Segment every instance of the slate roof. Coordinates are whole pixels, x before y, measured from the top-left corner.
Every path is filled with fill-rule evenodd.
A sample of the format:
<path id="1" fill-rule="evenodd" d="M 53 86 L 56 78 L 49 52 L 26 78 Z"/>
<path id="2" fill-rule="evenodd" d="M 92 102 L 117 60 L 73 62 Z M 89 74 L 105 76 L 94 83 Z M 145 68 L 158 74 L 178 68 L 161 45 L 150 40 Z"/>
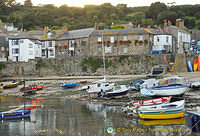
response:
<path id="1" fill-rule="evenodd" d="M 39 40 L 44 34 L 43 31 L 27 31 L 29 32 L 24 32 L 10 33 L 9 35 L 9 39 L 35 39 Z"/>
<path id="2" fill-rule="evenodd" d="M 189 30 L 185 27 L 181 28 L 180 28 L 176 26 L 171 26 L 173 25 L 167 27 L 171 28 L 170 27 L 173 29 L 179 30 L 180 31 L 184 33 L 190 34 Z"/>
<path id="3" fill-rule="evenodd" d="M 48 33 L 44 35 L 39 39 L 43 41 L 46 40 L 44 41 L 49 40 L 55 40 L 62 35 L 63 35 L 64 32 L 61 30 L 56 30 L 52 31 L 47 32 Z M 50 32 L 52 33 L 51 37 L 49 37 L 48 39 L 47 34 Z"/>
<path id="4" fill-rule="evenodd" d="M 68 40 L 73 39 L 84 38 L 89 37 L 90 34 L 94 31 L 96 30 L 93 28 L 86 28 L 84 29 L 73 30 L 71 31 L 67 31 L 62 35 L 58 38 L 56 39 L 59 40 Z"/>
<path id="5" fill-rule="evenodd" d="M 98 30 L 92 32 L 91 35 L 103 35 L 101 34 L 106 35 L 129 35 L 134 34 L 132 35 L 136 34 L 139 35 L 148 34 L 152 34 L 152 32 L 147 29 L 143 28 L 134 28 L 130 29 L 117 29 L 111 30 L 113 29 Z"/>
<path id="6" fill-rule="evenodd" d="M 161 29 L 148 29 L 155 35 L 171 35 L 171 34 Z"/>

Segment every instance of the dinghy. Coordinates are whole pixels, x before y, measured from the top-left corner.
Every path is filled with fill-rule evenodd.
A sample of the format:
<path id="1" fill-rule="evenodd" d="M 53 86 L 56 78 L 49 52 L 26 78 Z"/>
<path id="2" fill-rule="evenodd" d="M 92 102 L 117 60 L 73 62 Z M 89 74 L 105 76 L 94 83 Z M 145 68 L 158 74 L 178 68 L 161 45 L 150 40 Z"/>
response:
<path id="1" fill-rule="evenodd" d="M 114 88 L 113 91 L 109 92 L 103 91 L 101 93 L 101 97 L 111 98 L 112 97 L 122 96 L 127 94 L 129 90 L 129 88 L 128 88 L 124 85 L 120 85 L 120 88 L 118 89 Z"/>
<path id="2" fill-rule="evenodd" d="M 182 101 L 171 102 L 173 103 L 164 104 L 149 106 L 140 106 L 138 109 L 139 117 L 142 119 L 171 119 L 184 117 L 184 110 L 185 100 L 180 100 Z"/>
<path id="3" fill-rule="evenodd" d="M 77 86 L 77 85 L 76 81 L 75 83 L 69 83 L 63 84 L 60 86 L 66 89 L 69 88 L 73 88 Z"/>

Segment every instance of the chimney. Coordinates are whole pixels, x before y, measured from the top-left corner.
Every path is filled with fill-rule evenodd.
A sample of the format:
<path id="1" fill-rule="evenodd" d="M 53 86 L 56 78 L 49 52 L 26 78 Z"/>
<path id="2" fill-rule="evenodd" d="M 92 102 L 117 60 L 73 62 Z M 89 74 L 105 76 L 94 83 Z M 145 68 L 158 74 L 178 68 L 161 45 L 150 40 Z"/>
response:
<path id="1" fill-rule="evenodd" d="M 140 28 L 140 24 L 139 24 L 137 28 Z"/>
<path id="2" fill-rule="evenodd" d="M 180 28 L 183 28 L 184 26 L 184 21 L 181 19 L 176 19 L 176 26 Z"/>
<path id="3" fill-rule="evenodd" d="M 164 31 L 166 31 L 167 27 L 167 20 L 164 20 Z"/>
<path id="4" fill-rule="evenodd" d="M 96 30 L 98 30 L 98 26 L 96 22 L 95 21 L 94 28 Z"/>
<path id="5" fill-rule="evenodd" d="M 44 26 L 44 34 L 47 34 L 48 30 L 48 26 Z"/>
<path id="6" fill-rule="evenodd" d="M 66 25 L 63 24 L 62 27 L 62 31 L 64 32 L 68 31 L 68 27 L 67 29 Z"/>

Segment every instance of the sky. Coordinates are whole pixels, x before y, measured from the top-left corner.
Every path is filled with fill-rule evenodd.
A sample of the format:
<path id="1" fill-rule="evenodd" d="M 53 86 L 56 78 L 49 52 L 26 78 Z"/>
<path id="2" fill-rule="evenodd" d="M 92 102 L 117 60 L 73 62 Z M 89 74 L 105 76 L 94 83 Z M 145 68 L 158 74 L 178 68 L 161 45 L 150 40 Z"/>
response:
<path id="1" fill-rule="evenodd" d="M 152 2 L 153 3 L 158 1 L 159 0 L 31 0 L 34 6 L 37 6 L 39 4 L 52 4 L 59 7 L 60 6 L 64 4 L 66 4 L 71 7 L 72 6 L 80 7 L 84 7 L 84 5 L 100 5 L 104 3 L 110 3 L 115 6 L 118 4 L 127 4 L 128 7 L 146 6 L 150 6 Z M 172 4 L 167 4 L 170 3 L 175 2 L 174 6 L 175 5 L 179 5 L 194 4 L 200 4 L 200 0 L 160 0 L 160 2 L 166 3 L 165 4 L 170 6 Z M 15 0 L 23 4 L 25 0 Z"/>

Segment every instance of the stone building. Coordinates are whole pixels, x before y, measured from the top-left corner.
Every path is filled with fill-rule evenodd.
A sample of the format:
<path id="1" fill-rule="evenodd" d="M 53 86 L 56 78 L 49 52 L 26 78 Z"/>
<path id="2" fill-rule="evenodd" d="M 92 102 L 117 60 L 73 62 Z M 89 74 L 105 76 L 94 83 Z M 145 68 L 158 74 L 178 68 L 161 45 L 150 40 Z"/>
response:
<path id="1" fill-rule="evenodd" d="M 92 28 L 84 28 L 86 29 L 81 29 L 69 31 L 64 32 L 60 37 L 56 39 L 56 45 L 57 49 L 56 52 L 57 56 L 89 56 L 90 38 L 90 34 L 96 29 Z"/>
<path id="2" fill-rule="evenodd" d="M 89 42 L 90 48 L 89 47 L 90 55 L 91 56 L 101 56 L 102 54 L 102 49 L 104 46 L 105 54 L 108 55 L 113 56 L 124 55 L 143 54 L 149 53 L 149 50 L 152 45 L 152 40 L 153 37 L 152 32 L 147 29 L 143 28 L 135 28 L 133 29 L 128 29 L 108 30 L 96 30 L 91 33 Z"/>
<path id="3" fill-rule="evenodd" d="M 168 25 L 165 21 L 164 26 L 164 30 L 168 32 L 173 35 L 176 39 L 176 47 L 177 53 L 184 53 L 185 50 L 189 49 L 191 41 L 191 34 L 189 30 L 184 26 L 184 21 L 180 19 L 176 19 L 176 26 L 171 25 L 171 22 L 168 21 Z"/>
<path id="4" fill-rule="evenodd" d="M 6 34 L 2 33 L 0 33 L 0 61 L 7 61 L 9 48 L 8 40 L 8 36 Z"/>

